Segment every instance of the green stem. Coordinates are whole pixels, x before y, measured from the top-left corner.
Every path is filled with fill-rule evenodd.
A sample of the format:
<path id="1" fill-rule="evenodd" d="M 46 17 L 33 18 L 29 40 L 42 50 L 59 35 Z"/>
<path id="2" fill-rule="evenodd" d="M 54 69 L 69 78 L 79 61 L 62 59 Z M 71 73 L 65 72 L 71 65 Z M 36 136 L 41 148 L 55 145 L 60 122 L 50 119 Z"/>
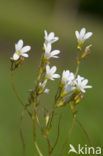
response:
<path id="1" fill-rule="evenodd" d="M 36 115 L 36 120 L 39 127 L 42 133 L 45 137 L 48 145 L 48 154 L 50 155 L 52 153 L 50 152 L 52 148 L 48 135 L 49 134 L 45 132 L 40 122 L 37 114 Z"/>
<path id="2" fill-rule="evenodd" d="M 34 144 L 39 155 L 39 156 L 43 156 L 43 154 L 41 152 L 36 140 L 36 122 L 35 124 L 36 120 L 35 116 L 34 115 L 32 121 L 33 119 L 33 134 Z"/>
<path id="3" fill-rule="evenodd" d="M 43 156 L 43 155 L 40 150 L 36 141 L 34 143 L 37 151 L 39 155 L 39 156 Z"/>
<path id="4" fill-rule="evenodd" d="M 11 71 L 11 82 L 12 88 L 17 98 L 20 103 L 24 108 L 27 112 L 30 117 L 32 117 L 32 114 L 31 113 L 25 105 L 22 100 L 18 94 L 14 84 L 14 71 Z"/>
<path id="5" fill-rule="evenodd" d="M 68 134 L 62 147 L 62 149 L 60 153 L 60 156 L 63 156 L 63 154 L 65 147 L 67 144 L 71 136 L 74 125 L 76 117 L 77 116 L 74 116 L 72 122 L 71 126 L 69 130 Z"/>
<path id="6" fill-rule="evenodd" d="M 22 131 L 22 122 L 24 114 L 24 110 L 23 110 L 21 115 L 20 122 L 20 135 L 23 148 L 23 155 L 26 156 L 26 150 L 25 146 L 24 137 Z"/>
<path id="7" fill-rule="evenodd" d="M 89 145 L 92 147 L 91 141 L 87 132 L 80 121 L 77 119 L 76 120 L 76 121 L 82 130 L 84 134 L 87 138 Z M 89 155 L 91 156 L 93 154 Z"/>
<path id="8" fill-rule="evenodd" d="M 80 62 L 79 65 L 77 62 L 77 65 L 75 75 L 75 79 L 79 71 L 80 66 Z"/>
<path id="9" fill-rule="evenodd" d="M 60 125 L 63 113 L 63 111 L 62 111 L 59 117 L 58 126 L 58 130 L 56 139 L 53 147 L 51 151 L 49 152 L 52 153 L 53 152 L 58 142 L 60 134 Z"/>

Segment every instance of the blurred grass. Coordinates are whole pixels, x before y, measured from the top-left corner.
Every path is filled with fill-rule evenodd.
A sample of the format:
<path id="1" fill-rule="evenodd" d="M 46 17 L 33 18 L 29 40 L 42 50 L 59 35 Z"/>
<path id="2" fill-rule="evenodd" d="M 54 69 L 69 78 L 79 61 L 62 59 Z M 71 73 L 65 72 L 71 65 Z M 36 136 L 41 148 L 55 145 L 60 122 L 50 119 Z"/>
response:
<path id="1" fill-rule="evenodd" d="M 43 41 L 43 30 L 46 29 L 49 31 L 55 31 L 56 35 L 60 37 L 60 41 L 54 45 L 56 48 L 61 50 L 60 59 L 51 62 L 53 65 L 56 64 L 58 68 L 58 72 L 61 73 L 63 69 L 70 69 L 71 71 L 75 71 L 76 42 L 74 31 L 84 26 L 86 27 L 88 31 L 92 31 L 94 34 L 92 38 L 87 43 L 93 43 L 92 51 L 91 55 L 83 62 L 80 68 L 80 74 L 89 79 L 89 84 L 93 85 L 93 89 L 87 91 L 85 95 L 84 100 L 78 107 L 78 117 L 83 124 L 92 140 L 94 146 L 103 146 L 103 137 L 102 133 L 103 129 L 102 119 L 103 115 L 102 111 L 103 109 L 102 84 L 103 74 L 102 70 L 103 68 L 103 62 L 102 60 L 103 56 L 102 33 L 103 21 L 100 19 L 96 19 L 88 15 L 78 15 L 74 16 L 67 14 L 62 14 L 62 9 L 60 13 L 55 7 L 53 10 L 50 7 L 48 2 L 36 1 L 35 2 L 31 1 L 17 1 L 9 0 L 11 1 L 4 0 L 6 1 L 1 0 L 0 11 L 0 40 L 1 44 L 0 49 L 0 69 L 1 73 L 0 78 L 0 85 L 1 89 L 0 94 L 0 155 L 7 156 L 22 156 L 22 147 L 19 135 L 19 124 L 20 116 L 22 109 L 17 100 L 11 88 L 10 83 L 10 72 L 9 70 L 10 66 L 9 57 L 13 55 L 14 50 L 13 45 L 21 38 L 25 40 L 25 44 L 29 44 L 32 46 L 32 50 L 30 53 L 30 58 L 25 60 L 25 62 L 21 69 L 18 69 L 15 74 L 15 82 L 17 89 L 19 93 L 25 102 L 28 95 L 28 90 L 33 87 L 34 83 L 34 79 L 36 74 L 40 56 L 42 49 L 41 49 Z M 33 149 L 32 130 L 32 124 L 30 120 L 26 114 L 24 121 L 24 134 L 27 147 L 27 156 L 37 155 Z M 54 156 L 58 156 L 59 150 L 62 144 L 67 131 L 70 126 L 72 117 L 70 110 L 69 110 L 68 105 L 65 109 L 65 113 L 62 120 L 61 129 L 60 143 L 58 144 L 54 153 Z M 70 142 L 71 143 L 76 146 L 78 144 L 87 144 L 87 140 L 86 138 L 76 123 L 75 125 Z M 45 98 L 47 98 L 47 102 L 46 105 L 54 103 L 53 102 L 54 89 L 56 91 L 57 81 L 50 84 L 51 91 L 50 95 L 46 95 L 42 100 L 43 104 L 45 104 Z M 54 121 L 53 132 L 50 134 L 52 138 L 52 143 L 54 140 L 57 132 L 55 124 L 58 119 L 58 114 L 57 112 Z M 38 141 L 42 150 L 46 156 L 47 149 L 45 148 L 46 142 L 38 136 Z M 69 143 L 68 145 L 65 151 L 64 156 L 68 155 Z"/>

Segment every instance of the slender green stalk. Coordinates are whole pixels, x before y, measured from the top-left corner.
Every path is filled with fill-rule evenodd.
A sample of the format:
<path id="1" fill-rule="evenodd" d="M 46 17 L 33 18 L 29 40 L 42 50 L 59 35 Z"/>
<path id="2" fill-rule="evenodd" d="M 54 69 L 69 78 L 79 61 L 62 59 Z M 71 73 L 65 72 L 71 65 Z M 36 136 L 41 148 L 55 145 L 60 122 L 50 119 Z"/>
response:
<path id="1" fill-rule="evenodd" d="M 43 156 L 43 154 L 41 152 L 36 140 L 36 119 L 34 115 L 32 119 L 33 121 L 33 134 L 34 144 L 39 155 L 39 156 Z"/>
<path id="2" fill-rule="evenodd" d="M 79 71 L 80 66 L 80 62 L 79 64 L 77 63 L 75 75 L 75 79 Z"/>
<path id="3" fill-rule="evenodd" d="M 60 134 L 60 125 L 63 113 L 63 111 L 62 111 L 59 117 L 58 126 L 58 130 L 56 139 L 53 147 L 50 152 L 51 154 L 53 152 L 58 142 Z"/>
<path id="4" fill-rule="evenodd" d="M 39 156 L 43 156 L 43 155 L 40 150 L 36 141 L 34 143 L 37 151 L 39 155 Z"/>
<path id="5" fill-rule="evenodd" d="M 22 100 L 18 94 L 14 84 L 14 71 L 11 71 L 11 82 L 12 88 L 17 98 L 20 103 L 24 108 L 27 112 L 30 117 L 32 117 L 32 114 L 31 113 L 25 105 Z"/>
<path id="6" fill-rule="evenodd" d="M 91 141 L 89 136 L 87 132 L 80 121 L 77 119 L 76 120 L 76 121 L 82 130 L 84 134 L 87 138 L 89 145 L 92 147 Z M 93 154 L 89 155 L 91 156 Z"/>
<path id="7" fill-rule="evenodd" d="M 26 156 L 26 150 L 25 145 L 24 138 L 22 130 L 22 124 L 24 113 L 25 110 L 23 110 L 21 115 L 20 122 L 20 135 L 23 149 L 23 156 Z"/>
<path id="8" fill-rule="evenodd" d="M 40 122 L 37 114 L 36 115 L 36 120 L 39 127 L 42 133 L 45 137 L 48 145 L 48 152 L 49 156 L 50 156 L 52 147 L 48 136 L 48 133 L 46 133 L 42 126 Z"/>
<path id="9" fill-rule="evenodd" d="M 71 136 L 74 125 L 76 118 L 76 116 L 74 116 L 72 120 L 72 123 L 67 136 L 61 150 L 60 155 L 61 156 L 63 156 L 63 154 L 65 147 L 67 144 Z"/>

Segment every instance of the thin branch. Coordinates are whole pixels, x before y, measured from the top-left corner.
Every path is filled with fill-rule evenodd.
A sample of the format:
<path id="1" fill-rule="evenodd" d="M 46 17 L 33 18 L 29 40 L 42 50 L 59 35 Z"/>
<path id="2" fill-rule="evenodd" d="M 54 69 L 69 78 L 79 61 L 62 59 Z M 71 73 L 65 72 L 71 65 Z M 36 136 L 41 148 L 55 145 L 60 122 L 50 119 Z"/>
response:
<path id="1" fill-rule="evenodd" d="M 88 140 L 89 145 L 92 146 L 91 141 L 87 132 L 80 121 L 77 119 L 76 120 L 76 121 L 80 127 L 87 138 Z"/>
<path id="2" fill-rule="evenodd" d="M 32 116 L 32 115 L 30 111 L 28 110 L 27 105 L 26 107 L 22 100 L 18 94 L 14 84 L 14 71 L 11 71 L 11 82 L 12 88 L 17 98 L 20 103 L 28 113 L 31 118 Z"/>
<path id="3" fill-rule="evenodd" d="M 63 154 L 65 147 L 67 144 L 71 136 L 74 125 L 76 117 L 74 116 L 72 120 L 72 123 L 67 136 L 64 143 L 62 147 L 62 149 L 60 153 L 60 156 L 63 156 Z"/>
<path id="4" fill-rule="evenodd" d="M 89 145 L 92 147 L 91 141 L 89 136 L 87 132 L 80 121 L 77 119 L 76 120 L 76 121 L 82 130 L 84 134 L 87 138 Z"/>
<path id="5" fill-rule="evenodd" d="M 40 150 L 36 141 L 34 141 L 35 146 L 37 151 L 39 155 L 39 156 L 43 156 L 43 155 Z"/>
<path id="6" fill-rule="evenodd" d="M 60 134 L 60 125 L 63 113 L 63 111 L 62 111 L 59 117 L 58 126 L 58 131 L 56 139 L 53 147 L 51 151 L 49 152 L 52 153 L 56 146 L 58 142 Z"/>
<path id="7" fill-rule="evenodd" d="M 48 136 L 48 135 L 44 130 L 40 122 L 37 114 L 36 113 L 36 117 L 37 123 L 41 131 L 44 135 L 47 141 L 48 145 L 48 153 L 50 156 L 52 147 Z"/>
<path id="8" fill-rule="evenodd" d="M 22 124 L 24 113 L 25 110 L 23 110 L 21 115 L 20 122 L 20 135 L 23 149 L 23 156 L 26 156 L 26 150 L 25 145 L 24 138 L 22 130 Z"/>
<path id="9" fill-rule="evenodd" d="M 33 134 L 34 144 L 39 155 L 39 156 L 43 156 L 43 154 L 41 152 L 36 140 L 36 122 L 35 124 L 36 118 L 34 116 L 32 120 L 33 120 Z"/>
<path id="10" fill-rule="evenodd" d="M 80 62 L 78 65 L 77 63 L 75 74 L 75 79 L 79 71 L 80 66 Z"/>

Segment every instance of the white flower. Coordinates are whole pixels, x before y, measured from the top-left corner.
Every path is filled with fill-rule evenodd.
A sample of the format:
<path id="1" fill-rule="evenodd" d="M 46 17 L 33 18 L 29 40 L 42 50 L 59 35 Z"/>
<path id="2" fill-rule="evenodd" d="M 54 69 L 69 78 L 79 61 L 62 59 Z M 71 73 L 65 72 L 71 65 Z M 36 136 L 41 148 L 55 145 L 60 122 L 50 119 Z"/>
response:
<path id="1" fill-rule="evenodd" d="M 45 44 L 44 42 L 45 54 L 44 52 L 44 57 L 48 59 L 51 58 L 57 58 L 59 57 L 55 55 L 57 55 L 61 52 L 59 50 L 55 50 L 51 51 L 51 44 L 47 43 L 49 44 Z"/>
<path id="2" fill-rule="evenodd" d="M 23 48 L 23 40 L 19 40 L 17 44 L 15 44 L 15 53 L 13 55 L 13 60 L 17 60 L 21 57 L 20 56 L 26 57 L 30 57 L 29 56 L 26 52 L 30 51 L 31 47 L 29 46 L 24 46 Z"/>
<path id="3" fill-rule="evenodd" d="M 39 86 L 40 87 L 43 89 L 45 88 L 47 81 L 46 79 L 45 81 L 41 83 L 40 81 Z"/>
<path id="4" fill-rule="evenodd" d="M 80 32 L 80 33 L 77 31 L 75 31 L 75 34 L 79 44 L 80 42 L 81 44 L 85 42 L 85 40 L 86 40 L 91 37 L 93 33 L 91 32 L 87 32 L 86 34 L 86 29 L 84 28 L 82 28 Z"/>
<path id="5" fill-rule="evenodd" d="M 50 91 L 50 89 L 46 88 L 44 91 L 44 93 L 48 94 Z"/>
<path id="6" fill-rule="evenodd" d="M 62 83 L 66 84 L 72 82 L 74 79 L 74 74 L 68 70 L 64 70 L 62 74 Z"/>
<path id="7" fill-rule="evenodd" d="M 52 32 L 48 34 L 46 30 L 44 32 L 45 36 L 44 37 L 46 43 L 50 43 L 51 44 L 57 41 L 58 40 L 60 39 L 57 37 L 56 38 L 54 32 Z"/>
<path id="8" fill-rule="evenodd" d="M 64 87 L 64 93 L 67 93 L 72 91 L 77 87 L 72 87 L 74 86 L 72 81 L 71 83 L 67 83 Z"/>
<path id="9" fill-rule="evenodd" d="M 46 67 L 46 79 L 49 79 L 54 80 L 54 78 L 60 78 L 60 75 L 59 74 L 55 74 L 56 70 L 57 70 L 56 66 L 53 66 L 50 70 L 50 66 L 48 64 Z"/>
<path id="10" fill-rule="evenodd" d="M 78 89 L 82 92 L 85 93 L 85 89 L 88 88 L 92 88 L 92 86 L 87 85 L 88 81 L 88 79 L 84 79 L 86 78 L 80 76 L 79 74 L 78 76 L 74 82 L 77 88 Z"/>

